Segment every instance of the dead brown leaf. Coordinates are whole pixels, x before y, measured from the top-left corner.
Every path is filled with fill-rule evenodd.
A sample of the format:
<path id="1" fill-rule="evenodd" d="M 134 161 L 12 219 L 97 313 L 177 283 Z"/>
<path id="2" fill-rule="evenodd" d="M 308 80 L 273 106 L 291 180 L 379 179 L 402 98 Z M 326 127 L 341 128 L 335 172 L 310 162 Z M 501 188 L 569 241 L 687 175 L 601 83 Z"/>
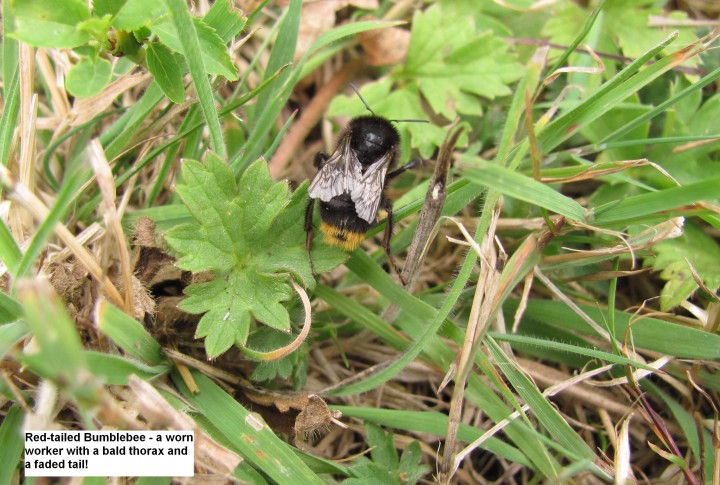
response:
<path id="1" fill-rule="evenodd" d="M 358 35 L 358 39 L 367 59 L 368 63 L 373 66 L 379 66 L 395 64 L 402 62 L 406 56 L 410 39 L 410 32 L 405 29 L 397 27 L 381 29 L 363 32 Z"/>

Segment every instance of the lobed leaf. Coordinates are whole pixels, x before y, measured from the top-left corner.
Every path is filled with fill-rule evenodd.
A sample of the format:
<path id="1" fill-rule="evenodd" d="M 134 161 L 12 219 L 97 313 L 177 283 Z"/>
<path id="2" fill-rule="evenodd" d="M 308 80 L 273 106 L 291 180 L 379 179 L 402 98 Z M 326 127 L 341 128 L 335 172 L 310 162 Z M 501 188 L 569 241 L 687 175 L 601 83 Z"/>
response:
<path id="1" fill-rule="evenodd" d="M 306 184 L 291 195 L 286 182 L 272 182 L 265 161 L 259 160 L 247 168 L 237 185 L 228 166 L 215 155 L 209 154 L 204 165 L 195 161 L 186 161 L 183 166 L 182 181 L 176 189 L 194 220 L 167 232 L 166 239 L 178 255 L 177 266 L 193 272 L 212 271 L 213 279 L 191 285 L 184 291 L 189 297 L 179 304 L 183 310 L 197 314 L 204 313 L 196 332 L 196 337 L 204 338 L 208 356 L 216 357 L 234 345 L 245 346 L 252 318 L 283 332 L 290 332 L 290 317 L 283 304 L 291 298 L 292 292 L 288 278 L 293 277 L 307 287 L 314 287 L 315 283 L 306 251 L 303 219 L 306 196 Z M 340 263 L 346 255 L 338 249 L 316 243 L 313 256 L 318 271 L 329 269 Z"/>
<path id="2" fill-rule="evenodd" d="M 219 0 L 214 2 L 203 19 L 204 23 L 214 30 L 224 43 L 228 43 L 238 35 L 244 28 L 247 22 L 247 18 L 242 15 L 242 11 L 234 7 L 229 0 Z"/>
<path id="3" fill-rule="evenodd" d="M 661 311 L 668 311 L 676 306 L 689 297 L 699 288 L 692 273 L 691 266 L 709 289 L 716 290 L 720 285 L 720 247 L 714 239 L 694 224 L 687 224 L 684 228 L 683 235 L 678 238 L 665 240 L 653 246 L 654 258 L 646 258 L 645 265 L 651 265 L 657 271 L 661 271 L 660 277 L 667 282 L 663 287 L 660 297 Z"/>

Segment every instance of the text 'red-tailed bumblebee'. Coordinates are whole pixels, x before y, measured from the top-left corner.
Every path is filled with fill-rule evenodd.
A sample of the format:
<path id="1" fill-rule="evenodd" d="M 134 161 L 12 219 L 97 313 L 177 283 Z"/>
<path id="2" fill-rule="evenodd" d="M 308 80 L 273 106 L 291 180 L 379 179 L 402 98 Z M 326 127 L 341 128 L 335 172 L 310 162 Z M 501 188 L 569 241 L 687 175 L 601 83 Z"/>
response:
<path id="1" fill-rule="evenodd" d="M 309 201 L 306 211 L 305 229 L 307 234 L 306 245 L 309 256 L 313 238 L 313 213 L 315 200 L 319 198 L 320 229 L 324 236 L 325 243 L 351 252 L 364 240 L 366 233 L 378 223 L 378 212 L 381 207 L 387 212 L 386 224 L 382 245 L 395 272 L 400 275 L 390 249 L 390 241 L 393 225 L 392 203 L 383 192 L 388 182 L 407 170 L 415 167 L 419 161 L 414 160 L 399 169 L 393 170 L 400 155 L 400 135 L 392 123 L 400 121 L 426 121 L 420 120 L 390 120 L 374 114 L 355 87 L 351 85 L 371 114 L 354 118 L 339 137 L 335 150 L 331 156 L 321 151 L 316 154 L 314 162 L 318 170 L 308 187 Z"/>

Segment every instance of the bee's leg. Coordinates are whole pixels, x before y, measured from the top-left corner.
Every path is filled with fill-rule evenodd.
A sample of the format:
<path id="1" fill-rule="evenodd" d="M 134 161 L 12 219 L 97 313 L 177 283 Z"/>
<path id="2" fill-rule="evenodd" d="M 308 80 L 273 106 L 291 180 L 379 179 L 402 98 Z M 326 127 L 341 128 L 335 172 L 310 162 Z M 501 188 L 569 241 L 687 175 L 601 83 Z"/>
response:
<path id="1" fill-rule="evenodd" d="M 318 169 L 322 167 L 330 157 L 329 155 L 321 151 L 317 153 L 316 154 L 314 158 L 314 166 Z"/>
<path id="2" fill-rule="evenodd" d="M 385 182 L 387 182 L 400 175 L 406 171 L 416 168 L 422 164 L 422 160 L 418 158 L 414 158 L 403 166 L 393 171 L 386 175 Z"/>
<path id="3" fill-rule="evenodd" d="M 403 278 L 391 251 L 390 240 L 393 230 L 393 219 L 392 204 L 389 199 L 384 199 L 383 203 L 383 207 L 387 214 L 386 219 L 386 225 L 381 245 L 385 250 L 389 263 L 393 270 L 397 275 L 403 285 L 405 285 L 405 282 Z"/>
<path id="4" fill-rule="evenodd" d="M 314 232 L 313 225 L 313 212 L 315 200 L 314 198 L 309 198 L 306 208 L 305 215 L 306 248 L 309 259 L 310 264 L 313 275 L 317 275 L 316 274 L 313 261 L 311 253 Z"/>

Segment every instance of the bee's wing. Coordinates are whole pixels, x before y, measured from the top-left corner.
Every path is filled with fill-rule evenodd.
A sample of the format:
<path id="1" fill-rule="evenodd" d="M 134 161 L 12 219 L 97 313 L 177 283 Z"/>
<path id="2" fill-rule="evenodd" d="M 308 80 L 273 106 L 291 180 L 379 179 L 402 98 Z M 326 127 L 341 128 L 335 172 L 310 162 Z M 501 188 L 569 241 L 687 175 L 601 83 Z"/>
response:
<path id="1" fill-rule="evenodd" d="M 333 154 L 321 167 L 313 179 L 308 189 L 308 193 L 311 198 L 319 198 L 323 201 L 327 202 L 334 197 L 345 192 L 350 192 L 355 180 L 362 176 L 360 164 L 350 146 L 350 139 L 347 135 L 339 143 L 337 148 Z"/>
<path id="2" fill-rule="evenodd" d="M 368 167 L 365 173 L 359 176 L 351 188 L 351 198 L 355 205 L 355 209 L 359 217 L 372 224 L 376 221 L 377 212 L 382 196 L 387 169 L 394 156 L 393 151 L 389 151 L 373 164 Z"/>

